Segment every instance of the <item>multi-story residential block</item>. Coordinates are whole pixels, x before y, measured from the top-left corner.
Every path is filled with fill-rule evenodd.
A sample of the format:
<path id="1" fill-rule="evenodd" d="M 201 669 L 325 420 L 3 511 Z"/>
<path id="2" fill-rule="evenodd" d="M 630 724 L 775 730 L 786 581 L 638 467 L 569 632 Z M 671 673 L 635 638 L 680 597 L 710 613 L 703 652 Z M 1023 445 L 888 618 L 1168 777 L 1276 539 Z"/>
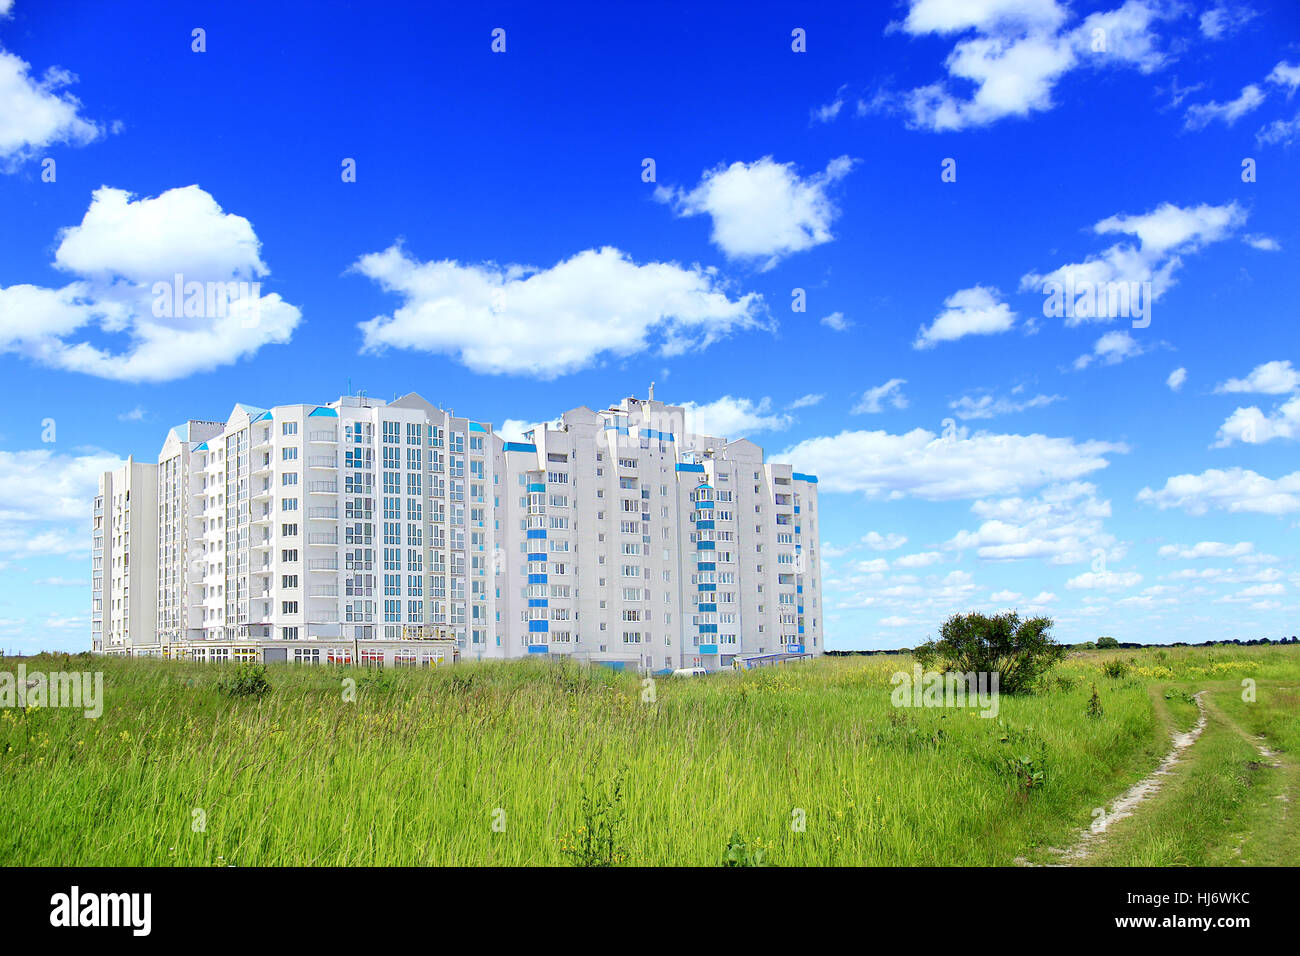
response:
<path id="1" fill-rule="evenodd" d="M 92 649 L 97 652 L 128 653 L 135 640 L 151 641 L 156 631 L 157 552 L 155 545 L 157 522 L 157 465 L 128 458 L 124 467 L 101 474 L 92 514 Z"/>
<path id="2" fill-rule="evenodd" d="M 125 624 L 121 639 L 98 650 L 202 659 L 411 664 L 456 658 L 502 658 L 545 653 L 637 669 L 728 666 L 734 659 L 823 652 L 816 478 L 765 460 L 753 442 L 691 434 L 685 408 L 648 400 L 631 398 L 602 412 L 579 407 L 513 441 L 412 394 L 390 402 L 352 395 L 326 405 L 291 405 L 265 409 L 238 404 L 225 422 L 191 421 L 170 431 L 155 470 L 149 544 L 137 534 L 135 549 L 148 549 L 156 601 L 148 620 Z"/>

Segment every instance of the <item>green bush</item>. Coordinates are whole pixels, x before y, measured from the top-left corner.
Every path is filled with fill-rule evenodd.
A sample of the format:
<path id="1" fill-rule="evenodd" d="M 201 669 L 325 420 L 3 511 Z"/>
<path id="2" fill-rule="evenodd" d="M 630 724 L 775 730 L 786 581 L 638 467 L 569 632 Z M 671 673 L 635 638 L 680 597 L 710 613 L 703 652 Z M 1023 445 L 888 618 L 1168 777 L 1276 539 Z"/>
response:
<path id="1" fill-rule="evenodd" d="M 1117 659 L 1105 661 L 1102 667 L 1103 673 L 1108 677 L 1117 679 L 1125 677 L 1128 672 L 1128 666 L 1123 660 Z"/>
<path id="2" fill-rule="evenodd" d="M 724 867 L 766 867 L 766 850 L 759 845 L 752 848 L 748 846 L 737 831 L 734 831 L 723 849 L 720 865 Z"/>
<path id="3" fill-rule="evenodd" d="M 1119 647 L 1119 642 L 1115 638 L 1107 636 L 1097 638 L 1096 647 L 1100 649 L 1113 649 Z"/>
<path id="4" fill-rule="evenodd" d="M 1064 658 L 1067 648 L 1054 640 L 1048 633 L 1053 625 L 1051 619 L 1042 616 L 1023 620 L 1014 611 L 990 616 L 978 613 L 952 616 L 942 624 L 940 640 L 923 645 L 928 658 L 941 661 L 946 670 L 964 673 L 999 673 L 999 692 L 1014 694 L 1028 692 L 1043 675 Z M 918 648 L 917 659 L 927 666 L 921 656 L 922 648 Z"/>
<path id="5" fill-rule="evenodd" d="M 259 698 L 271 690 L 271 686 L 266 677 L 267 666 L 261 664 L 241 663 L 217 681 L 217 691 L 228 698 L 236 698 L 253 696 Z"/>

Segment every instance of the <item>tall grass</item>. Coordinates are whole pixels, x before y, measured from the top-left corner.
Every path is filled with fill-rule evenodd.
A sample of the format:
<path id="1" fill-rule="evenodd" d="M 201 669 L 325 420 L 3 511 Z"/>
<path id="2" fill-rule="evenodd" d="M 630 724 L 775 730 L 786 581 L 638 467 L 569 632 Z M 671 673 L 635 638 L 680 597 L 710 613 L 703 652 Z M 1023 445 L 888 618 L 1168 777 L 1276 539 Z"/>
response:
<path id="1" fill-rule="evenodd" d="M 768 862 L 780 865 L 1008 864 L 1028 847 L 1060 841 L 1089 820 L 1089 811 L 1150 769 L 1169 745 L 1152 706 L 1147 685 L 1184 680 L 1300 675 L 1300 652 L 1290 648 L 1119 653 L 1134 660 L 1123 678 L 1106 677 L 1100 663 L 1116 654 L 1077 654 L 1057 668 L 1043 693 L 1002 698 L 998 719 L 981 719 L 975 709 L 898 709 L 890 705 L 890 674 L 912 668 L 909 657 L 824 659 L 783 669 L 656 682 L 652 695 L 638 676 L 554 661 L 463 664 L 437 671 L 272 666 L 266 696 L 230 699 L 216 689 L 228 667 L 143 660 L 28 658 L 28 670 L 103 670 L 106 706 L 99 720 L 57 708 L 0 711 L 0 855 L 6 864 L 103 865 L 564 865 L 600 811 L 615 822 L 613 862 L 635 865 L 716 865 L 732 832 L 765 848 Z M 1105 710 L 1101 718 L 1086 717 L 1091 682 L 1097 685 Z M 1028 788 L 1017 767 L 1024 757 L 1043 776 Z"/>

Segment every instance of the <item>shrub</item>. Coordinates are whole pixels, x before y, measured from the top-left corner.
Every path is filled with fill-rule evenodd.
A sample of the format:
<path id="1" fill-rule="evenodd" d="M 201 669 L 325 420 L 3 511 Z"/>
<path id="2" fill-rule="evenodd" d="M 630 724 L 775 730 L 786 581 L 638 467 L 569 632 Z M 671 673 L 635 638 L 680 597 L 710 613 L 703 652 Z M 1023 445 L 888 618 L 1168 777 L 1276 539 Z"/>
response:
<path id="1" fill-rule="evenodd" d="M 627 853 L 622 844 L 624 837 L 625 810 L 622 804 L 624 770 L 619 770 L 608 787 L 598 787 L 592 782 L 585 783 L 581 803 L 582 824 L 575 832 L 561 837 L 561 852 L 572 860 L 575 866 L 588 867 L 614 867 L 627 861 Z"/>
<path id="2" fill-rule="evenodd" d="M 1042 616 L 1023 620 L 1014 611 L 990 616 L 978 613 L 952 616 L 942 624 L 940 641 L 924 644 L 933 659 L 941 660 L 946 670 L 967 673 L 999 673 L 999 692 L 1014 693 L 1028 692 L 1045 673 L 1062 660 L 1068 649 L 1057 643 L 1048 633 L 1053 625 L 1051 619 Z"/>
<path id="3" fill-rule="evenodd" d="M 1102 667 L 1103 673 L 1108 677 L 1117 679 L 1122 678 L 1128 674 L 1128 666 L 1123 660 L 1117 659 L 1105 661 Z"/>
<path id="4" fill-rule="evenodd" d="M 1090 718 L 1098 718 L 1102 717 L 1104 712 L 1096 685 L 1092 683 L 1092 693 L 1088 703 L 1087 714 Z"/>
<path id="5" fill-rule="evenodd" d="M 1119 647 L 1119 642 L 1115 638 L 1107 636 L 1097 638 L 1096 647 L 1100 649 L 1113 649 Z"/>
<path id="6" fill-rule="evenodd" d="M 271 686 L 265 675 L 267 670 L 266 666 L 261 664 L 241 663 L 217 681 L 217 690 L 223 695 L 230 698 L 254 696 L 259 698 L 271 690 Z"/>
<path id="7" fill-rule="evenodd" d="M 749 847 L 741 837 L 738 832 L 734 830 L 723 850 L 720 865 L 724 867 L 766 867 L 766 849 L 761 846 L 761 842 L 756 840 L 753 848 Z"/>

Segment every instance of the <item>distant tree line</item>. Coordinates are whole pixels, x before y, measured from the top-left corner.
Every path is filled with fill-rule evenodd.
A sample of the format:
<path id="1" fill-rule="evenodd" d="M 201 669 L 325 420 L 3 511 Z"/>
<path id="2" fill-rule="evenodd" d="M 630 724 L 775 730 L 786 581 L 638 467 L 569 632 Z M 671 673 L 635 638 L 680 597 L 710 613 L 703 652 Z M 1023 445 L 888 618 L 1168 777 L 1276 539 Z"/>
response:
<path id="1" fill-rule="evenodd" d="M 1121 642 L 1111 637 L 1102 637 L 1094 641 L 1088 641 L 1066 646 L 1075 650 L 1100 649 L 1126 649 L 1188 647 L 1291 645 L 1300 644 L 1300 639 L 1295 635 L 1278 639 L 1260 638 L 1251 639 L 1209 640 L 1195 644 L 1181 641 L 1167 644 L 1150 644 L 1130 642 Z M 825 656 L 864 656 L 913 654 L 914 648 L 902 647 L 893 649 L 853 650 L 825 650 Z"/>

